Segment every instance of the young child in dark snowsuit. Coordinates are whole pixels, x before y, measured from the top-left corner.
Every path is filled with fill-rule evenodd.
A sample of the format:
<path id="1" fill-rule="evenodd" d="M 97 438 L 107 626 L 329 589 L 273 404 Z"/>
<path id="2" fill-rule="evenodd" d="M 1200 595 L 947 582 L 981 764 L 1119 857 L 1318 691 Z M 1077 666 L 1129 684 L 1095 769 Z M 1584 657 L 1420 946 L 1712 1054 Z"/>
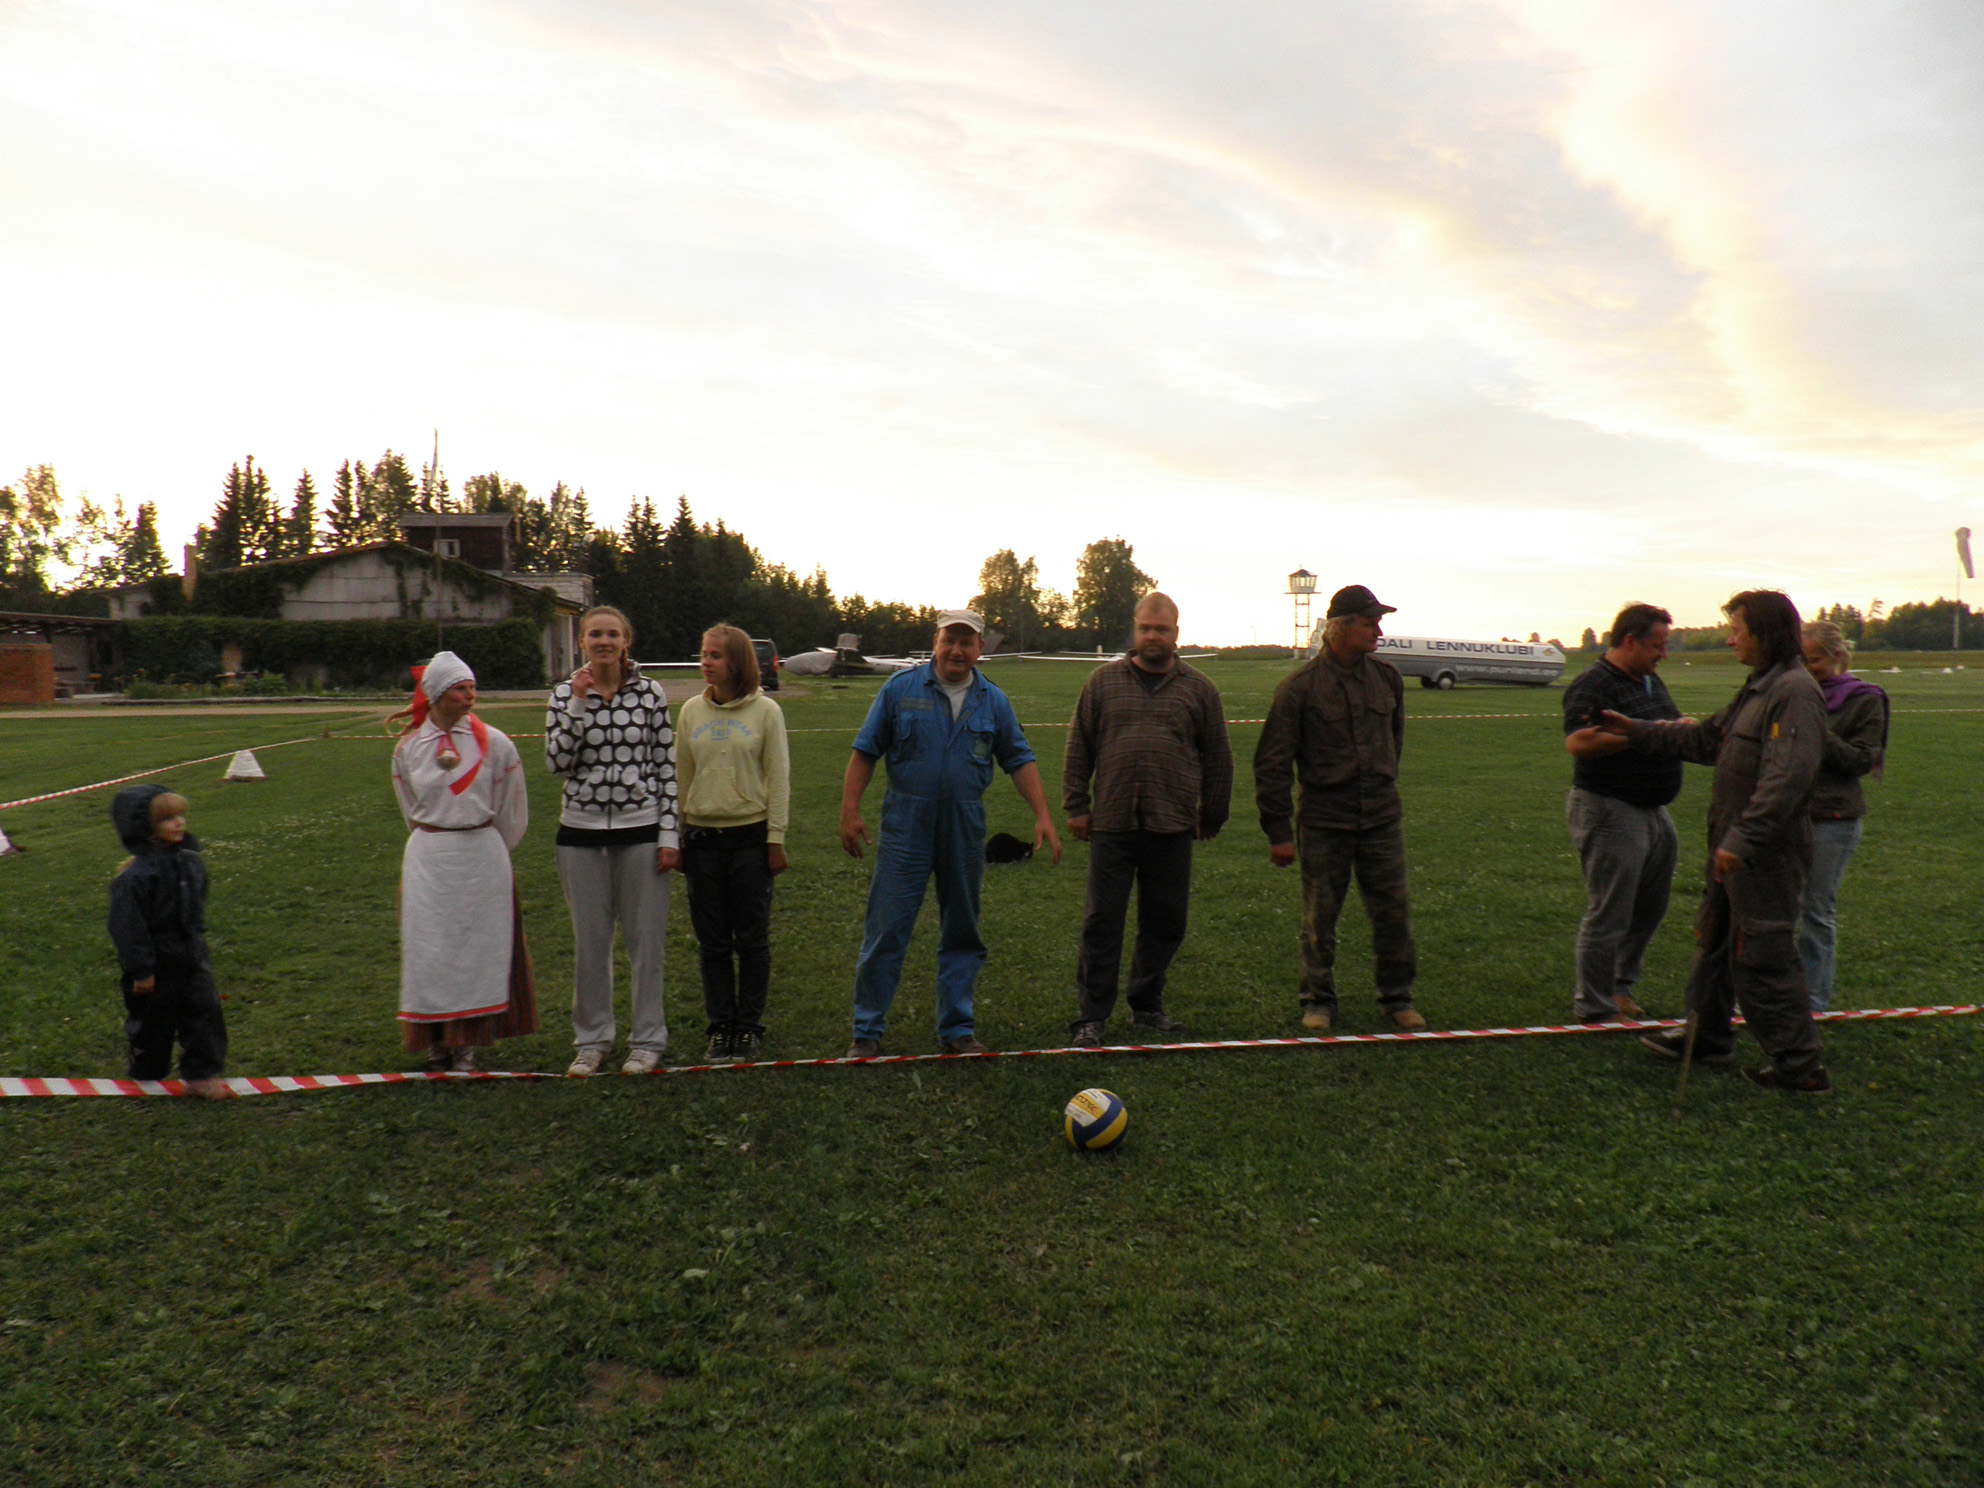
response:
<path id="1" fill-rule="evenodd" d="M 186 800 L 154 784 L 121 790 L 111 805 L 113 826 L 132 855 L 110 883 L 108 928 L 120 961 L 131 1079 L 158 1080 L 169 1075 L 175 1039 L 181 1047 L 180 1071 L 190 1093 L 221 1100 L 233 1094 L 220 1076 L 226 1053 L 225 1023 L 203 936 L 208 877 L 197 840 L 186 833 Z"/>

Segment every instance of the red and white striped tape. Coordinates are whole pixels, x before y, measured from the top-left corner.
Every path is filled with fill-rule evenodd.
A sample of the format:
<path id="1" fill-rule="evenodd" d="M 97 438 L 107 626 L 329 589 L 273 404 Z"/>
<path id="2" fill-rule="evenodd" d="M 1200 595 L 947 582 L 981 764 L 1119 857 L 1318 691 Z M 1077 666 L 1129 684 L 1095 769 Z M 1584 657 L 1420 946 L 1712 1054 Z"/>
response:
<path id="1" fill-rule="evenodd" d="M 964 1054 L 901 1054 L 859 1059 L 837 1057 L 673 1066 L 655 1070 L 654 1074 L 677 1075 L 852 1065 L 890 1065 L 1074 1056 L 1182 1054 L 1242 1050 L 1457 1041 L 1559 1035 L 1595 1035 L 1684 1027 L 1680 1019 L 1647 1019 L 1584 1024 L 1507 1027 L 1105 1046 L 1098 1048 L 1059 1047 Z M 237 1095 L 281 1094 L 439 1080 L 551 1080 L 565 1078 L 554 1072 L 490 1071 L 429 1073 L 424 1071 L 312 1076 L 232 1077 L 223 1082 Z M 99 1096 L 182 1097 L 188 1094 L 182 1081 L 52 1077 L 0 1077 L 0 1097 Z M 1813 1015 L 1816 1022 L 1848 1022 L 1976 1015 L 1984 1005 L 1970 1004 L 1831 1011 Z"/>
<path id="2" fill-rule="evenodd" d="M 228 750 L 217 754 L 136 773 L 121 777 L 0 803 L 0 810 L 29 805 L 116 786 L 153 776 L 233 757 L 239 750 Z M 314 736 L 251 746 L 255 750 L 265 750 L 316 741 Z"/>

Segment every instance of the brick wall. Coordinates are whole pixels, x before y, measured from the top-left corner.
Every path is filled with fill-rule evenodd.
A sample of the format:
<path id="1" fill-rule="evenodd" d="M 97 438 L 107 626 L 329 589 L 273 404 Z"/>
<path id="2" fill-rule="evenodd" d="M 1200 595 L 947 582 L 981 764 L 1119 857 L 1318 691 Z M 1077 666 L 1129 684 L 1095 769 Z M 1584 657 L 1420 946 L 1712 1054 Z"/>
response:
<path id="1" fill-rule="evenodd" d="M 0 645 L 0 704 L 46 705 L 55 702 L 56 690 L 53 647 L 45 645 Z"/>

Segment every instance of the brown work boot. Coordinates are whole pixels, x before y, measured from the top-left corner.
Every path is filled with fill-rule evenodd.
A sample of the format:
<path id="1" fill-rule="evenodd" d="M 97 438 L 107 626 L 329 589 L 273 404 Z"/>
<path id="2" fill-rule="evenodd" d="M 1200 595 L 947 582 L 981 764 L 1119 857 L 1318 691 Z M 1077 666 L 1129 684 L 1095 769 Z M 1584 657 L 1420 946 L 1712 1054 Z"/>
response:
<path id="1" fill-rule="evenodd" d="M 976 1055 L 989 1054 L 991 1050 L 970 1034 L 943 1043 L 943 1049 L 946 1054 L 957 1055 Z"/>
<path id="2" fill-rule="evenodd" d="M 1394 1010 L 1388 1014 L 1397 1027 L 1405 1031 L 1420 1031 L 1427 1027 L 1426 1020 L 1413 1008 L 1408 1007 Z"/>
<path id="3" fill-rule="evenodd" d="M 1614 1002 L 1617 1015 L 1624 1018 L 1636 1020 L 1645 1020 L 1649 1016 L 1635 1000 L 1625 993 L 1615 993 Z"/>
<path id="4" fill-rule="evenodd" d="M 857 1039 L 851 1043 L 843 1058 L 849 1059 L 865 1059 L 877 1057 L 879 1053 L 879 1040 Z"/>
<path id="5" fill-rule="evenodd" d="M 1317 1032 L 1327 1032 L 1332 1028 L 1333 1016 L 1331 1011 L 1318 1005 L 1306 1005 L 1300 1023 L 1306 1029 Z"/>

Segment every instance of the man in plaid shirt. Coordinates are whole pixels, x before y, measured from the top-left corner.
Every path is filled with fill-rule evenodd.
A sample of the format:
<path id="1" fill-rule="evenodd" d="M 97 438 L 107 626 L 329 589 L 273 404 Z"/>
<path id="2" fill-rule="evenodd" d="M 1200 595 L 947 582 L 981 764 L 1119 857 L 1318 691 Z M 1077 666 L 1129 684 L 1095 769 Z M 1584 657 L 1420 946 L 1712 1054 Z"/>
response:
<path id="1" fill-rule="evenodd" d="M 1085 683 L 1071 722 L 1064 766 L 1064 808 L 1070 832 L 1090 847 L 1086 905 L 1077 966 L 1078 1015 L 1072 1026 L 1075 1047 L 1097 1047 L 1116 1001 L 1128 902 L 1133 884 L 1138 894 L 1138 931 L 1127 984 L 1132 1023 L 1164 1033 L 1183 1033 L 1186 1024 L 1166 1014 L 1162 1001 L 1168 968 L 1185 936 L 1193 841 L 1215 837 L 1230 813 L 1233 763 L 1219 692 L 1208 678 L 1177 658 L 1178 608 L 1166 595 L 1151 592 L 1136 608 L 1134 646 L 1127 656 L 1099 667 Z"/>

